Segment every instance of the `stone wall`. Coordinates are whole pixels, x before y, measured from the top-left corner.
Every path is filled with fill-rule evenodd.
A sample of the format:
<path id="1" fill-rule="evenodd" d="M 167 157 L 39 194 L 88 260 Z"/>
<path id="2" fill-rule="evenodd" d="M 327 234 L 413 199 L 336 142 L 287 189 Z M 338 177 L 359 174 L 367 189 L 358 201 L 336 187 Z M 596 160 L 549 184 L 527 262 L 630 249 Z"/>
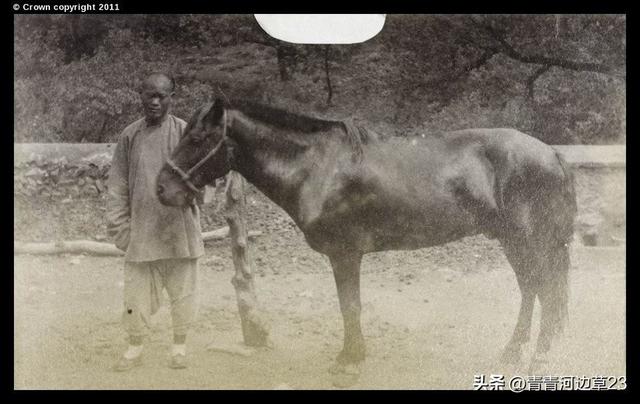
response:
<path id="1" fill-rule="evenodd" d="M 580 146 L 554 146 L 565 158 L 574 171 L 578 208 L 576 231 L 580 240 L 587 245 L 618 245 L 626 243 L 626 146 Z"/>
<path id="2" fill-rule="evenodd" d="M 14 144 L 14 193 L 19 195 L 72 198 L 80 195 L 87 196 L 99 196 L 105 192 L 111 159 L 115 145 L 111 144 Z"/>
<path id="3" fill-rule="evenodd" d="M 626 231 L 626 146 L 555 146 L 565 158 L 574 171 L 579 212 L 576 227 L 577 239 L 587 245 L 613 245 L 624 244 Z M 46 197 L 68 201 L 77 197 L 96 197 L 98 203 L 102 203 L 114 144 L 16 144 L 14 148 L 14 193 L 20 195 Z"/>

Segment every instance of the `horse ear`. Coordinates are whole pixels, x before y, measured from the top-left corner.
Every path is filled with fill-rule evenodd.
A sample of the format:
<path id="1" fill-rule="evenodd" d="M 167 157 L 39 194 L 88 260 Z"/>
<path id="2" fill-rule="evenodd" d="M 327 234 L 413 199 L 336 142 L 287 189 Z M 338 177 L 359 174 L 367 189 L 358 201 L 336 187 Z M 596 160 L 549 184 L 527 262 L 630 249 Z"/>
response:
<path id="1" fill-rule="evenodd" d="M 219 123 L 219 122 L 222 117 L 224 110 L 224 101 L 220 98 L 217 97 L 209 111 L 205 117 L 206 121 L 212 123 L 210 124 L 215 124 Z"/>

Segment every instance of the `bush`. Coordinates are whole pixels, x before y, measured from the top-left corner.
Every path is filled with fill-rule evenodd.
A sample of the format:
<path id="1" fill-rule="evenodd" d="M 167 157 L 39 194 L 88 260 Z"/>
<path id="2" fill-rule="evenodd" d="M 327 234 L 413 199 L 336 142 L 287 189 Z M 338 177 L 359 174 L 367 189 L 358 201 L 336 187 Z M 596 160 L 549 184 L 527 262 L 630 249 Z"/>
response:
<path id="1" fill-rule="evenodd" d="M 483 126 L 517 128 L 550 143 L 610 143 L 625 142 L 625 16 L 476 16 L 472 21 L 470 16 L 388 16 L 384 31 L 363 45 L 331 46 L 326 71 L 324 48 L 285 44 L 269 39 L 250 15 L 17 15 L 15 20 L 14 137 L 17 142 L 113 142 L 125 126 L 142 116 L 137 89 L 141 77 L 158 70 L 173 73 L 178 83 L 173 113 L 187 119 L 198 106 L 218 95 L 247 98 L 302 112 L 338 119 L 351 117 L 368 122 L 375 129 L 405 134 Z M 560 67 L 551 63 L 544 72 L 536 73 L 549 60 L 565 60 L 606 66 L 605 73 Z M 328 103 L 327 73 L 331 83 L 332 97 Z M 513 47 L 511 53 L 491 32 Z"/>

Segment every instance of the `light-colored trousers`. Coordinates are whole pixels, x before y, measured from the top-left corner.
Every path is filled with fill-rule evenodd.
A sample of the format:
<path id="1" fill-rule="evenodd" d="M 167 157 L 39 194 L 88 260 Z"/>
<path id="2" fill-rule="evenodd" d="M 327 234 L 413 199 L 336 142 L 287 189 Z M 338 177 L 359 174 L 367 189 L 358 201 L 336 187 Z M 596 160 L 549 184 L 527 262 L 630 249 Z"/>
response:
<path id="1" fill-rule="evenodd" d="M 162 302 L 163 289 L 166 288 L 169 296 L 172 321 L 174 335 L 185 335 L 196 317 L 198 306 L 197 296 L 198 278 L 198 259 L 189 259 L 166 259 L 148 262 L 125 262 L 124 303 L 123 324 L 126 332 L 131 336 L 145 336 L 149 328 L 151 316 L 157 312 Z"/>

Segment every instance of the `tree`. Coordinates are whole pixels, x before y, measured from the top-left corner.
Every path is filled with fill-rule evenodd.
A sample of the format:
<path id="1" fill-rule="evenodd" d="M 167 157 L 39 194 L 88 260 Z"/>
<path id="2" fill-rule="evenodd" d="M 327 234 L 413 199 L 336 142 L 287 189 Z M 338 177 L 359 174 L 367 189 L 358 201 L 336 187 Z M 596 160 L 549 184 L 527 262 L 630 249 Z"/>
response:
<path id="1" fill-rule="evenodd" d="M 381 33 L 363 44 L 322 46 L 289 44 L 270 37 L 259 26 L 252 15 L 16 15 L 15 20 L 15 117 L 16 139 L 22 141 L 111 141 L 129 121 L 140 115 L 135 88 L 138 77 L 152 70 L 168 70 L 180 83 L 175 112 L 188 117 L 196 106 L 222 91 L 229 97 L 240 96 L 307 113 L 317 113 L 338 119 L 348 116 L 366 121 L 378 129 L 397 134 L 424 133 L 473 126 L 505 126 L 519 128 L 549 143 L 592 143 L 624 141 L 626 110 L 626 20 L 624 15 L 472 15 L 389 15 Z"/>

